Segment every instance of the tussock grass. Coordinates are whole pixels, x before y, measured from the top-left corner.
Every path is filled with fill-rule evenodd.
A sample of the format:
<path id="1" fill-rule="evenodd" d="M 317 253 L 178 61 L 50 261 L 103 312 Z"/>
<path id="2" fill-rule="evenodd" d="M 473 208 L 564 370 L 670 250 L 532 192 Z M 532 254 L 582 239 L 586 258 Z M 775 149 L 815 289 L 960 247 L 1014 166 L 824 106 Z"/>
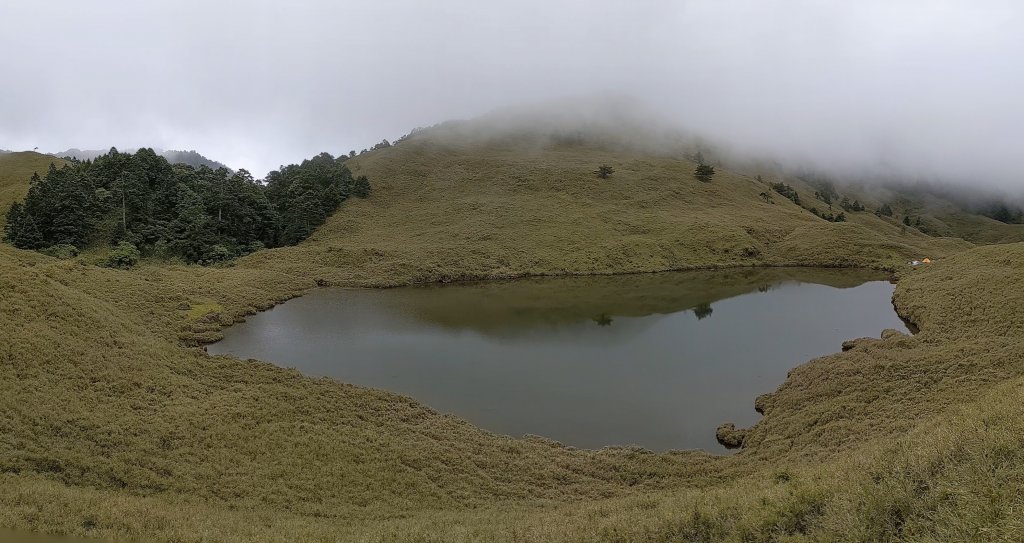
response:
<path id="1" fill-rule="evenodd" d="M 721 171 L 709 185 L 692 180 L 692 162 L 577 146 L 527 150 L 512 147 L 441 144 L 415 139 L 352 161 L 353 170 L 376 181 L 372 198 L 347 203 L 310 240 L 298 246 L 259 252 L 222 269 L 147 263 L 129 271 L 96 268 L 82 259 L 62 261 L 0 245 L 0 526 L 92 536 L 136 537 L 168 541 L 847 541 L 1019 538 L 1020 410 L 1024 381 L 1023 244 L 970 249 L 969 243 L 908 232 L 870 214 L 851 214 L 850 224 L 826 223 L 784 200 L 770 205 L 757 196 L 763 189 L 753 179 Z M 893 267 L 923 253 L 940 259 L 936 265 L 903 272 L 894 298 L 898 311 L 922 327 L 919 335 L 859 343 L 854 349 L 796 366 L 778 392 L 760 400 L 766 416 L 748 432 L 747 449 L 726 458 L 695 452 L 652 453 L 633 449 L 577 450 L 544 440 L 497 436 L 392 393 L 307 377 L 266 363 L 208 356 L 193 346 L 216 337 L 221 327 L 320 285 L 381 286 L 439 280 L 782 264 Z M 616 168 L 611 180 L 599 180 L 590 173 L 601 162 Z"/>

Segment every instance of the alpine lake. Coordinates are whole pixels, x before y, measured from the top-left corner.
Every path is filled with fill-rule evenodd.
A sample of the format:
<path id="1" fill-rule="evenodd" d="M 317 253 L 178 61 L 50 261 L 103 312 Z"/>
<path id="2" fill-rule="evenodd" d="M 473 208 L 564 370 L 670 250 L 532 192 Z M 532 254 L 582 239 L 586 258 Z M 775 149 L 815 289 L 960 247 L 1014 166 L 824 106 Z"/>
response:
<path id="1" fill-rule="evenodd" d="M 890 303 L 894 287 L 885 273 L 865 270 L 793 268 L 748 268 L 719 271 L 696 271 L 633 275 L 545 278 L 376 289 L 320 288 L 226 329 L 223 340 L 208 347 L 208 352 L 267 361 L 312 375 L 404 394 L 438 411 L 453 414 L 493 432 L 515 436 L 538 435 L 581 448 L 634 445 L 657 451 L 700 448 L 711 452 L 726 452 L 715 440 L 715 427 L 726 421 L 745 428 L 759 420 L 752 403 L 758 395 L 776 390 L 790 369 L 813 358 L 839 351 L 843 340 L 878 335 L 886 328 L 908 331 Z"/>

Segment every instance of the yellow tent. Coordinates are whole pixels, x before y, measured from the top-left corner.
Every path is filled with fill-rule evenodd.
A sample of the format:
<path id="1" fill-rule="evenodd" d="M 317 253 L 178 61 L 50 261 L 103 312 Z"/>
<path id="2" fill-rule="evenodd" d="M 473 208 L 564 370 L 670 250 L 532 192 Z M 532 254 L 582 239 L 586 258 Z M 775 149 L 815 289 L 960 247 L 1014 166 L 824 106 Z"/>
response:
<path id="1" fill-rule="evenodd" d="M 927 258 L 922 259 L 922 263 L 929 264 L 933 261 L 931 259 L 926 257 Z"/>

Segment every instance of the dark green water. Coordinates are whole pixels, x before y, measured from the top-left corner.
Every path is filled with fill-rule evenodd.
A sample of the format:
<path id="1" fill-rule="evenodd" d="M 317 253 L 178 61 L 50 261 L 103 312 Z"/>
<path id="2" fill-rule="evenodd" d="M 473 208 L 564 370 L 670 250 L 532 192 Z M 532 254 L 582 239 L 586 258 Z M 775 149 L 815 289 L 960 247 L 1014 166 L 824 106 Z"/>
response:
<path id="1" fill-rule="evenodd" d="M 626 276 L 544 279 L 375 290 L 321 289 L 252 317 L 226 331 L 224 340 L 209 347 L 209 352 L 270 361 L 311 374 L 406 394 L 442 412 L 453 413 L 491 431 L 517 436 L 533 433 L 583 448 L 633 444 L 655 450 L 697 448 L 722 452 L 713 435 L 722 421 L 747 426 L 759 419 L 752 402 L 757 395 L 775 390 L 790 369 L 814 357 L 839 351 L 842 340 L 879 334 L 885 328 L 906 329 L 891 305 L 892 285 L 877 273 L 853 270 L 747 269 L 710 272 L 687 272 Z"/>

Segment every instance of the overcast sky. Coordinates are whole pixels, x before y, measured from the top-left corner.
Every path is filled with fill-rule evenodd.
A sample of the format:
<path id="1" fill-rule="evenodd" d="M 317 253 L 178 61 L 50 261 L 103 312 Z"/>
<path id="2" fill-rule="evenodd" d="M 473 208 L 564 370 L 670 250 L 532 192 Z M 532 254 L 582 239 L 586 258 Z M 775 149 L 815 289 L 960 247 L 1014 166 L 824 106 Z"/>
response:
<path id="1" fill-rule="evenodd" d="M 1024 150 L 1024 3 L 1009 1 L 883 1 L 577 0 L 283 1 L 3 0 L 0 11 L 0 148 L 43 150 L 148 146 L 196 151 L 257 175 L 324 150 L 337 154 L 401 136 L 413 127 L 482 114 L 499 107 L 593 93 L 626 93 L 650 104 L 670 121 L 754 151 L 814 159 L 845 169 L 886 167 L 921 176 L 943 175 L 1004 186 L 1024 186 L 1021 155 Z"/>

